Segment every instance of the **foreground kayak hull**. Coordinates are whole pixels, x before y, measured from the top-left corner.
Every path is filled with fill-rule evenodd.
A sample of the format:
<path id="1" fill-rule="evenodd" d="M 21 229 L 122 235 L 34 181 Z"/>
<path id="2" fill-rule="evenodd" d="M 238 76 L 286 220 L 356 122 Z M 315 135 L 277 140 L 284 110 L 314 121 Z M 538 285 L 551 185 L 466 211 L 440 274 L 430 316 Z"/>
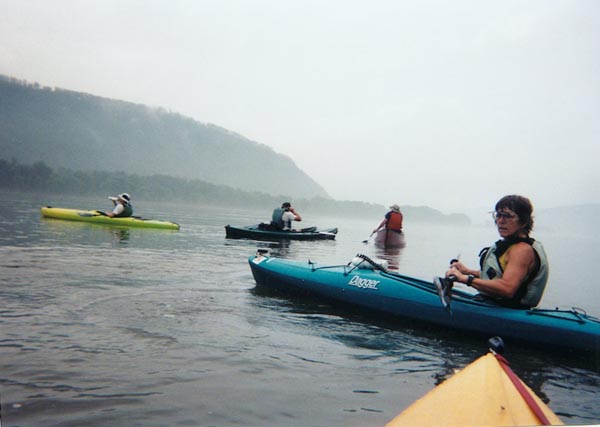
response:
<path id="1" fill-rule="evenodd" d="M 354 268 L 347 266 L 320 266 L 316 264 L 268 257 L 260 255 L 249 257 L 249 263 L 257 285 L 282 292 L 306 294 L 325 298 L 331 301 L 362 307 L 386 315 L 391 315 L 473 333 L 502 336 L 505 340 L 514 339 L 532 344 L 596 352 L 600 351 L 600 320 L 575 310 L 512 309 L 474 300 L 472 295 L 457 290 L 453 291 L 450 314 L 442 305 L 433 283 L 407 276 L 375 270 Z"/>
<path id="2" fill-rule="evenodd" d="M 61 208 L 45 207 L 41 207 L 41 214 L 43 217 L 64 220 L 86 222 L 100 224 L 109 224 L 114 226 L 129 227 L 136 227 L 164 229 L 179 230 L 180 226 L 176 223 L 166 221 L 147 219 L 136 217 L 112 218 L 101 214 L 97 211 L 82 210 Z"/>
<path id="3" fill-rule="evenodd" d="M 259 228 L 259 224 L 241 227 L 237 227 L 229 225 L 225 226 L 226 234 L 226 238 L 237 238 L 261 240 L 334 240 L 338 231 L 337 228 L 333 228 L 324 230 L 318 230 L 314 227 L 307 231 L 287 231 L 267 230 Z"/>
<path id="4" fill-rule="evenodd" d="M 390 230 L 383 228 L 378 231 L 375 236 L 374 241 L 374 245 L 385 248 L 392 248 L 394 247 L 401 248 L 406 246 L 404 235 L 404 233 Z"/>
<path id="5" fill-rule="evenodd" d="M 505 360 L 500 356 L 489 353 L 470 364 L 423 396 L 388 423 L 385 427 L 418 426 L 422 427 L 443 425 L 448 426 L 523 426 L 546 425 L 564 425 L 559 417 L 520 379 L 511 370 L 507 370 Z"/>

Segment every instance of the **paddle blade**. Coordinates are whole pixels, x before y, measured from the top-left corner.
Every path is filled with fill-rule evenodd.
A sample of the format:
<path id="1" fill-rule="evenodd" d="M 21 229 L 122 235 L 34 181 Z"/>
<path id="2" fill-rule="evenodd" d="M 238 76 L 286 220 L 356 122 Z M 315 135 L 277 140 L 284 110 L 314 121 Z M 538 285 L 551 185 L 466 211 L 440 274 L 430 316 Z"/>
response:
<path id="1" fill-rule="evenodd" d="M 451 307 L 451 297 L 452 281 L 448 279 L 435 276 L 433 281 L 436 288 L 441 301 L 442 305 L 446 310 L 450 314 L 452 314 Z"/>

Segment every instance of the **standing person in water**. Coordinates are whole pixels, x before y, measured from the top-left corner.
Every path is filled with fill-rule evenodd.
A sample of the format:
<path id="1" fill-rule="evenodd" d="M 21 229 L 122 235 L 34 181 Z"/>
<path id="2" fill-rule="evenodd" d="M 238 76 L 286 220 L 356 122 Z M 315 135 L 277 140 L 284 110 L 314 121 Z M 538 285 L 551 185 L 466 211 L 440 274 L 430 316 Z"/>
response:
<path id="1" fill-rule="evenodd" d="M 533 228 L 533 206 L 528 198 L 517 195 L 508 195 L 499 200 L 492 215 L 501 239 L 488 248 L 484 248 L 480 254 L 480 270 L 470 269 L 458 260 L 452 260 L 450 268 L 445 275 L 445 279 L 435 277 L 434 282 L 441 293 L 452 287 L 452 281 L 463 283 L 476 289 L 479 293 L 476 298 L 482 300 L 490 300 L 504 306 L 526 309 L 537 306 L 541 300 L 547 283 L 549 271 L 548 261 L 542 244 L 529 236 Z"/>

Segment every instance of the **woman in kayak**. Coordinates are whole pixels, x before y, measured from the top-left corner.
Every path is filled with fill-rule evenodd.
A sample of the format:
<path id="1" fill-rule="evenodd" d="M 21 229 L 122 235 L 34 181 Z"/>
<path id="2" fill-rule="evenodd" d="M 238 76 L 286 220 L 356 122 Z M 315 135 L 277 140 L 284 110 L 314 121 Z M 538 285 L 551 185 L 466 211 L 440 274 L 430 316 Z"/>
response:
<path id="1" fill-rule="evenodd" d="M 377 232 L 384 227 L 395 231 L 400 233 L 402 230 L 403 216 L 401 212 L 398 204 L 394 204 L 390 206 L 390 211 L 387 212 L 384 218 L 378 226 L 373 230 L 372 234 Z"/>
<path id="2" fill-rule="evenodd" d="M 111 217 L 129 217 L 133 215 L 133 208 L 131 204 L 131 196 L 127 193 L 123 193 L 116 197 L 110 196 L 109 199 L 114 203 L 114 209 L 105 215 Z"/>
<path id="3" fill-rule="evenodd" d="M 480 254 L 480 270 L 474 270 L 467 267 L 458 260 L 452 260 L 450 269 L 446 273 L 446 278 L 463 283 L 476 289 L 480 294 L 475 298 L 487 300 L 491 299 L 504 306 L 519 308 L 530 308 L 538 305 L 542 297 L 548 278 L 548 262 L 545 252 L 541 243 L 529 237 L 534 223 L 532 214 L 533 206 L 528 198 L 517 195 L 508 195 L 498 201 L 492 214 L 501 239 L 488 248 L 483 249 Z"/>

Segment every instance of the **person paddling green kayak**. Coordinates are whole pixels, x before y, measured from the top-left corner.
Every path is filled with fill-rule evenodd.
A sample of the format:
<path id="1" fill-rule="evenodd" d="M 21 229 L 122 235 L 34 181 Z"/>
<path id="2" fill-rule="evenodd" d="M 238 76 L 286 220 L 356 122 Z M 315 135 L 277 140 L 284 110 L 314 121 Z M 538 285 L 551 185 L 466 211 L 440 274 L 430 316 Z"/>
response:
<path id="1" fill-rule="evenodd" d="M 113 201 L 114 207 L 111 212 L 106 213 L 106 216 L 113 217 L 129 217 L 133 216 L 133 208 L 131 202 L 131 196 L 127 193 L 122 193 L 117 196 L 109 196 L 109 200 Z"/>

